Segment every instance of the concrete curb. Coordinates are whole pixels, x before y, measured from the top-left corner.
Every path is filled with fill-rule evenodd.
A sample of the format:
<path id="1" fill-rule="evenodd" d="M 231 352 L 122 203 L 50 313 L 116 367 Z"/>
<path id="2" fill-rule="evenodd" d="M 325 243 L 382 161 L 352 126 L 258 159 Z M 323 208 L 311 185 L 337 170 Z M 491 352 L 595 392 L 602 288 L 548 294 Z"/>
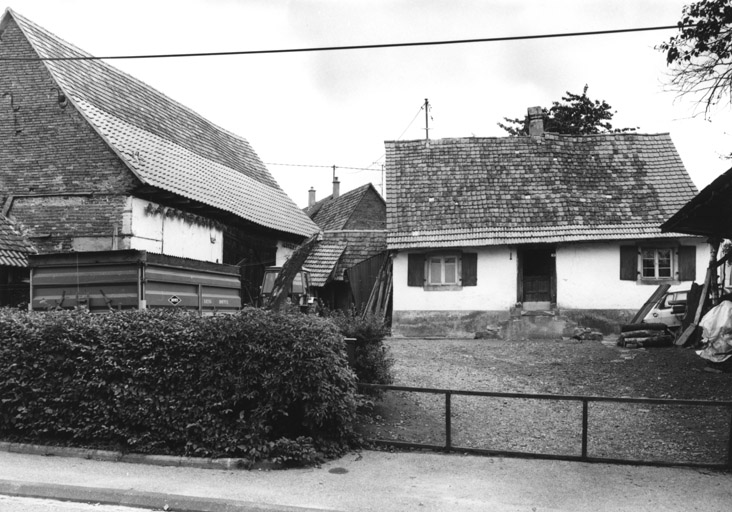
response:
<path id="1" fill-rule="evenodd" d="M 9 496 L 100 504 L 182 512 L 326 512 L 326 509 L 319 509 L 255 503 L 241 501 L 137 491 L 40 483 L 19 482 L 0 480 L 0 494 Z"/>
<path id="2" fill-rule="evenodd" d="M 249 460 L 244 458 L 200 458 L 176 456 L 150 455 L 70 447 L 63 447 L 5 442 L 0 442 L 0 451 L 23 454 L 79 458 L 93 460 L 116 462 L 125 462 L 129 463 L 204 469 L 225 469 L 262 470 L 267 471 L 271 470 L 282 469 L 280 464 L 264 461 L 253 463 Z"/>

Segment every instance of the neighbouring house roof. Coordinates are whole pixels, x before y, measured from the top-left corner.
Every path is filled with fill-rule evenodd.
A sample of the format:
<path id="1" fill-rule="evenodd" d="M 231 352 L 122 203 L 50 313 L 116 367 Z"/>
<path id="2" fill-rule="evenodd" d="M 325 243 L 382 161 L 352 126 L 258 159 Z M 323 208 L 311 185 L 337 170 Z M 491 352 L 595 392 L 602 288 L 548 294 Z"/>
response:
<path id="1" fill-rule="evenodd" d="M 0 266 L 24 267 L 28 267 L 28 255 L 37 253 L 32 243 L 27 239 L 17 230 L 12 222 L 0 213 Z"/>
<path id="2" fill-rule="evenodd" d="M 732 239 L 732 168 L 721 175 L 689 201 L 661 226 L 662 231 L 672 231 L 705 236 Z"/>
<path id="3" fill-rule="evenodd" d="M 341 195 L 334 199 L 332 194 L 304 209 L 305 214 L 309 216 L 322 230 L 334 230 L 345 229 L 348 222 L 358 211 L 358 206 L 368 192 L 372 189 L 374 193 L 378 195 L 372 184 L 369 183 Z"/>
<path id="4" fill-rule="evenodd" d="M 338 262 L 346 248 L 346 242 L 332 241 L 331 242 L 321 241 L 316 246 L 309 255 L 303 266 L 310 271 L 311 280 L 311 284 L 317 287 L 321 287 L 328 283 L 333 277 L 333 272 Z"/>
<path id="5" fill-rule="evenodd" d="M 389 199 L 387 206 L 388 247 L 392 249 L 491 245 L 652 238 L 680 235 L 661 232 L 659 225 L 693 197 L 696 190 L 668 134 L 643 135 L 632 133 L 573 136 L 546 133 L 537 137 L 470 138 L 386 142 L 386 168 Z"/>
<path id="6" fill-rule="evenodd" d="M 309 269 L 320 268 L 314 281 L 315 286 L 323 286 L 331 280 L 344 280 L 344 271 L 354 265 L 386 250 L 386 229 L 346 229 L 351 224 L 363 224 L 361 217 L 367 216 L 365 200 L 369 193 L 377 197 L 382 209 L 380 211 L 381 220 L 376 223 L 384 227 L 383 208 L 384 202 L 372 184 L 366 184 L 335 198 L 331 195 L 304 209 L 305 213 L 323 230 L 322 239 L 316 249 L 309 257 L 304 266 Z M 371 218 L 372 222 L 378 219 Z"/>
<path id="7" fill-rule="evenodd" d="M 144 185 L 155 187 L 224 211 L 264 227 L 299 236 L 308 236 L 318 231 L 317 227 L 282 190 L 246 140 L 215 125 L 196 113 L 135 78 L 120 71 L 100 60 L 45 60 L 45 65 L 63 93 Z M 46 58 L 83 58 L 91 56 L 54 35 L 8 8 L 0 23 L 5 24 L 13 18 L 39 57 Z"/>

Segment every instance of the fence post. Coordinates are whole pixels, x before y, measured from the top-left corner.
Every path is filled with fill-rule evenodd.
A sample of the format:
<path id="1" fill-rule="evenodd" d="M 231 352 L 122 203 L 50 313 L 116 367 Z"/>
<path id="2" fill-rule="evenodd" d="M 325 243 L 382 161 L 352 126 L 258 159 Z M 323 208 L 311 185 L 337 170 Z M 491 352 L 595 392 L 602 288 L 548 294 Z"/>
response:
<path id="1" fill-rule="evenodd" d="M 587 434 L 588 426 L 588 400 L 583 398 L 582 403 L 583 407 L 582 412 L 582 452 L 581 456 L 583 460 L 587 458 L 587 444 L 588 432 Z"/>
<path id="2" fill-rule="evenodd" d="M 728 454 L 727 467 L 728 469 L 732 469 L 732 406 L 730 409 L 730 430 L 728 442 Z"/>
<path id="3" fill-rule="evenodd" d="M 448 390 L 445 394 L 445 425 L 446 433 L 445 435 L 446 451 L 450 452 L 452 443 L 451 438 L 451 394 Z"/>

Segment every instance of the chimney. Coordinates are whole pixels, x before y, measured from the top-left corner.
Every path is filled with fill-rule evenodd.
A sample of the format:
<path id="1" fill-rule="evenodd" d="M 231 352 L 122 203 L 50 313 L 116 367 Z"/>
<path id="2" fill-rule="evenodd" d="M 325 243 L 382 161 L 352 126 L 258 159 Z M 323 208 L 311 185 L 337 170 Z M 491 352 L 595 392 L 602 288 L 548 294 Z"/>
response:
<path id="1" fill-rule="evenodd" d="M 340 188 L 340 183 L 337 177 L 334 177 L 333 184 L 333 191 L 332 198 L 336 200 L 339 196 Z"/>
<path id="2" fill-rule="evenodd" d="M 316 190 L 312 186 L 308 192 L 309 193 L 308 202 L 308 207 L 310 207 L 314 205 L 316 201 Z"/>
<path id="3" fill-rule="evenodd" d="M 542 136 L 544 132 L 542 107 L 529 107 L 528 110 L 529 126 L 528 130 L 531 137 L 538 137 Z"/>

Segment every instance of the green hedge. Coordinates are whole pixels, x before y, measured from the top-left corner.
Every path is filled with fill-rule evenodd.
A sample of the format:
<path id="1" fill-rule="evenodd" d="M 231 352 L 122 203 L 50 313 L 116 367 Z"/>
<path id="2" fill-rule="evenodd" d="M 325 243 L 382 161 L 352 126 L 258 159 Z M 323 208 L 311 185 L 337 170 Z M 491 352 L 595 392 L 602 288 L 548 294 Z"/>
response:
<path id="1" fill-rule="evenodd" d="M 356 406 L 354 373 L 348 368 L 342 336 L 331 322 L 305 315 L 280 315 L 248 307 L 239 314 L 201 318 L 195 315 L 161 310 L 134 311 L 95 315 L 80 311 L 36 313 L 0 309 L 0 436 L 6 439 L 109 448 L 145 453 L 236 457 L 311 462 L 317 450 L 329 456 L 339 454 L 351 441 Z"/>
<path id="2" fill-rule="evenodd" d="M 353 369 L 359 381 L 364 383 L 389 385 L 393 383 L 392 367 L 394 362 L 387 348 L 384 344 L 384 340 L 390 331 L 384 322 L 372 314 L 363 315 L 355 310 L 345 312 L 338 310 L 330 313 L 329 317 L 334 323 L 344 337 L 355 339 L 355 359 L 353 363 Z"/>

